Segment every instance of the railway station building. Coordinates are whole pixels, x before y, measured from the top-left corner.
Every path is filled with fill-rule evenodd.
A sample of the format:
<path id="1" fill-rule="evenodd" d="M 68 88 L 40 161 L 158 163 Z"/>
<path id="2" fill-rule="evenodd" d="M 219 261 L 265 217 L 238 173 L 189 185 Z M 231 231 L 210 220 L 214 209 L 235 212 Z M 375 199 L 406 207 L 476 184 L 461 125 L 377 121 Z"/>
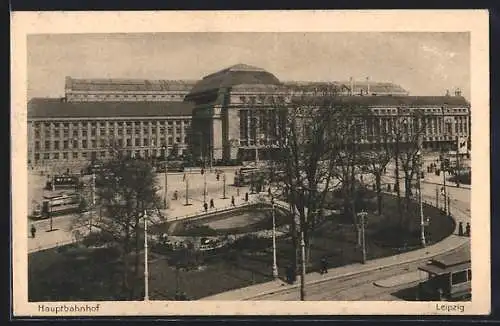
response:
<path id="1" fill-rule="evenodd" d="M 190 153 L 195 158 L 217 160 L 252 160 L 266 159 L 268 153 L 278 149 L 273 141 L 279 133 L 283 118 L 275 108 L 294 104 L 294 95 L 315 96 L 317 89 L 323 86 L 335 86 L 339 103 L 350 103 L 365 106 L 371 110 L 373 116 L 366 123 L 367 136 L 365 141 L 372 141 L 400 116 L 419 110 L 427 121 L 423 142 L 424 150 L 437 151 L 443 147 L 454 148 L 458 137 L 470 138 L 470 105 L 459 91 L 441 96 L 411 96 L 408 91 L 393 83 L 366 80 L 361 82 L 352 80 L 328 82 L 280 81 L 275 75 L 261 68 L 243 64 L 238 64 L 206 76 L 197 81 L 183 80 L 91 79 L 66 78 L 65 96 L 61 98 L 33 98 L 28 101 L 28 163 L 32 165 L 69 166 L 92 160 L 105 160 L 109 154 L 106 150 L 109 138 L 119 142 L 127 154 L 142 157 L 157 157 L 176 149 L 178 154 Z"/>

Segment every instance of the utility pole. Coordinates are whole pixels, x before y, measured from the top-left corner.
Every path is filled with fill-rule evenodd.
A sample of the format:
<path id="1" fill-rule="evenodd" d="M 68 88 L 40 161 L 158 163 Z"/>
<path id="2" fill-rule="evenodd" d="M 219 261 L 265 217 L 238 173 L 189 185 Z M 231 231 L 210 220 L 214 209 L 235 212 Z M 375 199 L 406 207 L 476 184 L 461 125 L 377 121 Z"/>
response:
<path id="1" fill-rule="evenodd" d="M 436 186 L 436 203 L 435 207 L 439 209 L 439 188 L 437 184 Z"/>
<path id="2" fill-rule="evenodd" d="M 272 213 L 273 231 L 272 235 L 273 239 L 273 269 L 272 267 L 273 276 L 276 280 L 278 277 L 277 257 L 276 238 L 276 232 L 275 213 L 275 208 L 274 199 L 271 200 L 272 204 Z"/>
<path id="3" fill-rule="evenodd" d="M 186 188 L 185 189 L 185 206 L 186 206 L 190 205 L 189 200 L 189 180 L 188 175 L 186 172 L 184 175 Z"/>
<path id="4" fill-rule="evenodd" d="M 421 176 L 422 170 L 421 172 L 422 164 L 422 159 L 420 151 L 418 153 L 418 176 L 417 176 L 419 196 L 419 203 L 420 223 L 421 231 L 420 238 L 422 247 L 426 247 L 425 231 L 425 227 L 423 211 L 422 195 L 421 182 Z"/>
<path id="5" fill-rule="evenodd" d="M 49 208 L 48 207 L 48 212 L 50 219 L 50 229 L 47 231 L 51 232 L 54 231 L 53 226 L 53 215 L 52 206 L 49 200 L 48 204 Z"/>
<path id="6" fill-rule="evenodd" d="M 300 241 L 301 249 L 301 260 L 302 264 L 301 273 L 300 296 L 300 301 L 305 301 L 305 283 L 306 267 L 305 250 L 305 246 L 304 231 L 301 226 L 301 243 Z"/>
<path id="7" fill-rule="evenodd" d="M 368 212 L 362 211 L 357 215 L 360 217 L 361 235 L 362 263 L 365 264 L 366 262 L 366 251 L 365 232 L 365 218 Z"/>
<path id="8" fill-rule="evenodd" d="M 91 204 L 90 213 L 89 228 L 89 232 L 93 231 L 92 230 L 93 217 L 95 205 L 95 177 L 96 179 L 95 173 L 92 174 L 91 187 Z"/>
<path id="9" fill-rule="evenodd" d="M 222 178 L 223 176 L 223 199 L 224 199 L 228 198 L 226 196 L 226 175 L 224 171 Z"/>
<path id="10" fill-rule="evenodd" d="M 204 174 L 204 203 L 206 203 L 207 191 L 207 186 L 206 177 L 207 171 L 204 171 L 203 176 Z"/>
<path id="11" fill-rule="evenodd" d="M 165 191 L 164 202 L 165 209 L 169 208 L 168 207 L 168 167 L 168 163 L 167 146 L 164 146 L 165 150 L 164 149 L 164 154 L 165 178 L 165 182 L 164 187 Z"/>
<path id="12" fill-rule="evenodd" d="M 147 212 L 145 209 L 144 214 L 144 246 L 145 250 L 144 263 L 144 280 L 145 284 L 144 297 L 144 301 L 148 301 L 149 300 L 149 296 L 148 267 L 148 245 L 147 236 L 148 238 L 147 229 Z"/>
<path id="13" fill-rule="evenodd" d="M 447 198 L 446 179 L 446 167 L 444 159 L 444 155 L 443 157 L 442 165 L 443 181 L 443 186 L 444 204 L 444 208 L 445 214 L 448 214 L 447 202 Z"/>

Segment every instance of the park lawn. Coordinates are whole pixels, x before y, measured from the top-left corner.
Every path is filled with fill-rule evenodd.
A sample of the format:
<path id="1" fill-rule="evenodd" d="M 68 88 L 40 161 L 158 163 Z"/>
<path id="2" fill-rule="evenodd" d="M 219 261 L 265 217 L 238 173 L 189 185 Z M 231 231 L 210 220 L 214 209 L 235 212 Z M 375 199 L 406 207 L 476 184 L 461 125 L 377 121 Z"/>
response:
<path id="1" fill-rule="evenodd" d="M 180 270 L 177 278 L 175 267 L 169 265 L 168 255 L 150 254 L 150 297 L 154 300 L 172 300 L 177 290 L 185 292 L 189 299 L 194 300 L 222 292 L 272 280 L 272 239 L 248 239 L 231 249 L 224 249 L 215 254 L 201 258 L 203 268 L 186 271 Z M 119 270 L 122 266 L 116 262 L 116 254 L 108 249 L 89 249 L 63 251 L 56 249 L 52 249 L 35 253 L 29 255 L 29 301 L 119 300 L 121 296 Z M 361 258 L 361 251 L 358 247 L 355 229 L 349 221 L 337 216 L 332 216 L 327 218 L 312 235 L 308 272 L 317 271 L 321 257 L 327 256 L 329 268 L 360 262 Z M 419 241 L 419 220 L 415 203 L 410 209 L 413 213 L 407 215 L 413 230 L 404 237 L 406 245 L 402 243 L 403 239 L 395 236 L 395 229 L 387 217 L 396 214 L 396 202 L 392 196 L 384 194 L 384 213 L 381 217 L 370 213 L 367 218 L 366 241 L 367 260 L 374 259 L 391 255 L 418 248 Z M 428 231 L 428 245 L 443 239 L 452 233 L 455 228 L 454 222 L 434 207 L 424 206 L 425 216 L 432 216 Z M 277 258 L 280 277 L 285 275 L 286 267 L 292 265 L 293 249 L 290 237 L 277 240 Z M 138 294 L 143 290 L 143 279 L 138 279 Z"/>

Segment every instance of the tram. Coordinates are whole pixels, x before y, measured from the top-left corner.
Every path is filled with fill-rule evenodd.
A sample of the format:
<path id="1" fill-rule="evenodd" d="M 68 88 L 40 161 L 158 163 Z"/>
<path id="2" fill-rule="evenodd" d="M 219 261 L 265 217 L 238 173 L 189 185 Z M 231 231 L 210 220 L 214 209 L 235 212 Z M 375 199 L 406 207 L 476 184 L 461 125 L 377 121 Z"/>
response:
<path id="1" fill-rule="evenodd" d="M 41 206 L 37 206 L 33 212 L 32 217 L 36 219 L 41 219 L 48 218 L 52 215 L 53 216 L 76 213 L 80 212 L 80 206 L 81 198 L 78 193 L 72 193 L 68 194 L 62 194 L 54 196 L 44 196 Z"/>
<path id="2" fill-rule="evenodd" d="M 417 299 L 423 301 L 465 301 L 471 299 L 471 281 L 472 275 L 470 250 L 469 245 L 457 251 L 432 260 L 427 264 L 418 268 L 421 271 L 427 274 L 427 277 L 419 284 L 418 288 Z"/>

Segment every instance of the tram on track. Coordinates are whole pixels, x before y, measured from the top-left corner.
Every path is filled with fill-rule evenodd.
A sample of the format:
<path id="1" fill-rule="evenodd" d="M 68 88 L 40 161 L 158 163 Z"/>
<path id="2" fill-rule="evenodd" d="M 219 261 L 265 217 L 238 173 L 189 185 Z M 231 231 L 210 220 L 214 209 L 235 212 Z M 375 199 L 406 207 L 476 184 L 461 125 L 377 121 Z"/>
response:
<path id="1" fill-rule="evenodd" d="M 466 301 L 471 299 L 471 281 L 472 277 L 470 248 L 468 245 L 455 252 L 433 259 L 425 265 L 417 268 L 428 275 L 419 285 L 418 288 L 417 299 L 421 301 Z"/>

